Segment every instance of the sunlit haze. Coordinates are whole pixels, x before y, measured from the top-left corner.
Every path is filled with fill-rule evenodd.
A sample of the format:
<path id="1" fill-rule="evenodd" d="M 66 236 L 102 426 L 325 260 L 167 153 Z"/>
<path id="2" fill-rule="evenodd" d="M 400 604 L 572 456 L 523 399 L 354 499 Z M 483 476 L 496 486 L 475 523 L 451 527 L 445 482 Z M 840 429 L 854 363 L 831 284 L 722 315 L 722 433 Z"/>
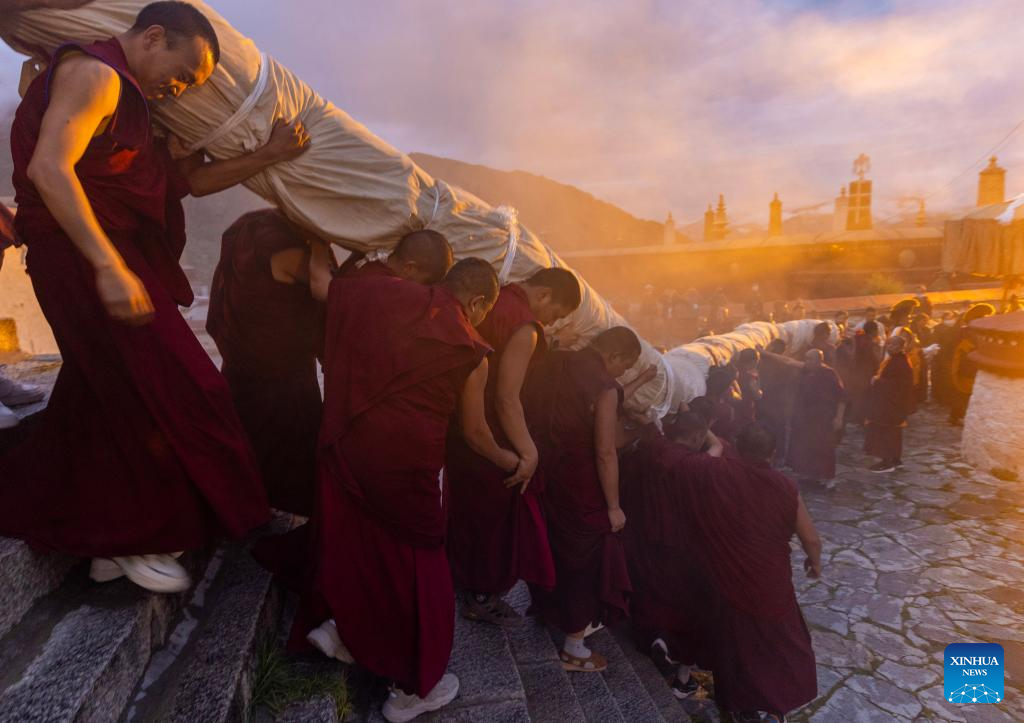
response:
<path id="1" fill-rule="evenodd" d="M 578 186 L 639 215 L 661 220 L 670 209 L 683 224 L 698 221 L 707 203 L 725 192 L 733 219 L 764 222 L 772 192 L 778 191 L 788 210 L 828 201 L 851 176 L 851 161 L 862 152 L 871 155 L 879 208 L 908 196 L 932 195 L 928 209 L 967 207 L 975 194 L 974 164 L 1024 117 L 1018 74 L 1024 52 L 1014 31 L 1020 4 L 1009 0 L 907 0 L 847 2 L 784 0 L 716 0 L 707 2 L 559 0 L 500 2 L 381 0 L 375 2 L 216 0 L 212 6 L 322 93 L 396 146 L 501 168 L 527 170 Z M 1024 135 L 1021 131 L 998 150 L 1011 196 L 1023 189 Z M 0 49 L 0 103 L 13 104 L 20 61 L 9 49 Z"/>

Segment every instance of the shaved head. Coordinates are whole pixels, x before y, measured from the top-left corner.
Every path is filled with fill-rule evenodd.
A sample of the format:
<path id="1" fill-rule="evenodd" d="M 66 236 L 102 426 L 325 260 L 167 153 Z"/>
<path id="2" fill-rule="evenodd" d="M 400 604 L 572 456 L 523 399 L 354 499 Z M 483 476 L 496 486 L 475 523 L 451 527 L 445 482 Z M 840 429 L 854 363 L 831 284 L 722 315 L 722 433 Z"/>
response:
<path id="1" fill-rule="evenodd" d="M 764 425 L 758 422 L 752 422 L 741 429 L 737 437 L 737 448 L 741 456 L 747 459 L 755 461 L 770 461 L 774 455 L 776 446 L 776 438 L 774 433 Z"/>
<path id="2" fill-rule="evenodd" d="M 443 279 L 453 263 L 453 253 L 450 245 L 445 236 L 435 231 L 423 229 L 404 235 L 388 259 L 388 264 L 402 277 L 428 285 L 438 283 Z"/>
<path id="3" fill-rule="evenodd" d="M 824 356 L 823 352 L 817 349 L 810 349 L 805 355 L 805 364 L 809 367 L 820 367 L 824 362 Z"/>
<path id="4" fill-rule="evenodd" d="M 576 277 L 571 271 L 561 268 L 546 268 L 537 272 L 523 283 L 531 286 L 544 287 L 551 291 L 551 301 L 563 307 L 569 312 L 576 310 L 581 302 L 581 290 L 579 282 Z"/>
<path id="5" fill-rule="evenodd" d="M 639 357 L 642 350 L 639 338 L 630 328 L 623 326 L 617 326 L 606 330 L 597 336 L 590 345 L 596 349 L 604 353 L 635 357 Z"/>
<path id="6" fill-rule="evenodd" d="M 678 413 L 671 422 L 666 424 L 664 429 L 666 436 L 674 441 L 682 444 L 692 451 L 699 451 L 707 436 L 708 420 L 696 411 L 687 411 Z"/>
<path id="7" fill-rule="evenodd" d="M 451 267 L 444 279 L 443 284 L 461 302 L 472 325 L 477 326 L 484 320 L 496 302 L 500 287 L 497 275 L 489 263 L 479 258 L 467 258 L 459 261 Z"/>

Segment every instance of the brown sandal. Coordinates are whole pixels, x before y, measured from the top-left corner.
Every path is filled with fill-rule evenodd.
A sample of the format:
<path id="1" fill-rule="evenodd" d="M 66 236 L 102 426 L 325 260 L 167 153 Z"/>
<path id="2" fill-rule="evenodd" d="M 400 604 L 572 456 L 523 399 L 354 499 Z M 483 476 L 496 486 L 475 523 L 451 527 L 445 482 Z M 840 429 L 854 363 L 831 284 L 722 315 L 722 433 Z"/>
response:
<path id="1" fill-rule="evenodd" d="M 572 672 L 601 672 L 607 669 L 608 665 L 607 659 L 596 651 L 592 651 L 589 657 L 584 659 L 573 656 L 563 649 L 559 654 L 563 669 Z"/>
<path id="2" fill-rule="evenodd" d="M 477 600 L 473 594 L 466 594 L 461 613 L 464 618 L 472 621 L 485 622 L 504 627 L 513 626 L 522 622 L 522 618 L 502 597 L 492 596 L 484 601 Z"/>

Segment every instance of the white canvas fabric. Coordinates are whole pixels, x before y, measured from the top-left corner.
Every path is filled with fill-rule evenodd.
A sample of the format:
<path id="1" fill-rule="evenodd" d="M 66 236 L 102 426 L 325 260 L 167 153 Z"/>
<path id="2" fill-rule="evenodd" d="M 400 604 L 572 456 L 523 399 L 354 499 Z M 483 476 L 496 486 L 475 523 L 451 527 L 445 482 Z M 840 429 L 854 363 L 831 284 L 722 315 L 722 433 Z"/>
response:
<path id="1" fill-rule="evenodd" d="M 213 23 L 221 46 L 221 60 L 208 82 L 176 99 L 155 105 L 155 120 L 192 148 L 203 148 L 214 159 L 232 158 L 265 144 L 276 119 L 301 120 L 312 138 L 311 149 L 295 160 L 270 167 L 246 182 L 247 187 L 283 211 L 291 220 L 321 238 L 351 250 L 368 252 L 393 246 L 406 232 L 427 227 L 445 234 L 458 257 L 476 256 L 490 261 L 504 282 L 524 280 L 540 268 L 569 266 L 517 220 L 515 212 L 507 207 L 494 208 L 470 193 L 431 177 L 408 157 L 322 97 L 272 57 L 260 52 L 256 46 L 201 0 L 191 0 Z M 0 36 L 8 45 L 34 59 L 30 66 L 36 73 L 55 48 L 69 40 L 84 42 L 105 39 L 128 29 L 147 0 L 94 0 L 74 9 L 33 9 L 4 13 L 0 19 Z M 657 365 L 659 374 L 629 401 L 629 407 L 652 420 L 664 415 L 678 402 L 702 393 L 702 362 L 690 369 L 690 352 L 674 353 L 665 359 L 645 341 L 641 361 L 624 378 L 626 382 L 648 364 Z M 581 278 L 583 302 L 566 324 L 583 344 L 601 331 L 627 322 Z M 760 330 L 748 337 L 727 335 L 696 344 L 708 350 L 691 352 L 721 364 L 745 344 L 761 343 L 769 332 Z"/>

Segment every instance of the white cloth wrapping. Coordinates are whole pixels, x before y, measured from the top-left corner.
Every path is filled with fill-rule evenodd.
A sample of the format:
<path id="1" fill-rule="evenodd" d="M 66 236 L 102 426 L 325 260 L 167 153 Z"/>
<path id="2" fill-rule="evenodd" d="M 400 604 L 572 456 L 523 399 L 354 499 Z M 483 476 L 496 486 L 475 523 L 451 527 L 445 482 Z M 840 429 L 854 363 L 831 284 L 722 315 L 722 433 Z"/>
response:
<path id="1" fill-rule="evenodd" d="M 321 238 L 352 250 L 368 252 L 393 246 L 406 232 L 428 226 L 446 235 L 458 257 L 474 256 L 486 259 L 499 271 L 503 282 L 524 280 L 541 268 L 568 265 L 519 222 L 509 208 L 494 208 L 466 191 L 432 178 L 403 154 L 323 98 L 272 57 L 266 55 L 201 0 L 191 0 L 213 23 L 221 46 L 221 60 L 207 84 L 155 105 L 155 118 L 191 148 L 204 148 L 213 159 L 231 158 L 264 145 L 276 119 L 301 120 L 312 138 L 312 148 L 294 161 L 275 165 L 246 181 L 246 186 L 285 212 L 290 219 Z M 35 9 L 6 13 L 0 19 L 0 36 L 14 49 L 41 61 L 64 41 L 90 42 L 125 32 L 148 0 L 96 0 L 72 10 Z M 746 335 L 725 335 L 685 346 L 664 358 L 644 341 L 642 359 L 624 378 L 628 380 L 649 363 L 658 366 L 658 375 L 627 402 L 632 411 L 653 420 L 703 391 L 704 359 L 724 364 L 741 347 L 764 343 L 770 333 L 760 327 Z M 584 342 L 609 327 L 629 324 L 582 279 L 583 304 L 564 324 Z"/>

